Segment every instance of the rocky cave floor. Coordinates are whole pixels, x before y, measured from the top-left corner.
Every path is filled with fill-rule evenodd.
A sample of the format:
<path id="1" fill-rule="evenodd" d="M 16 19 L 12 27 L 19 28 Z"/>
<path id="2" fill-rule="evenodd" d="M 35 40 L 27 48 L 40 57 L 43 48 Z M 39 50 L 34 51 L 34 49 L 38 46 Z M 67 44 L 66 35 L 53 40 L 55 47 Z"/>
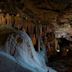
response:
<path id="1" fill-rule="evenodd" d="M 72 72 L 72 55 L 68 55 L 66 56 L 58 56 L 52 57 L 50 58 L 48 63 L 50 63 L 48 65 L 54 69 L 59 72 Z"/>

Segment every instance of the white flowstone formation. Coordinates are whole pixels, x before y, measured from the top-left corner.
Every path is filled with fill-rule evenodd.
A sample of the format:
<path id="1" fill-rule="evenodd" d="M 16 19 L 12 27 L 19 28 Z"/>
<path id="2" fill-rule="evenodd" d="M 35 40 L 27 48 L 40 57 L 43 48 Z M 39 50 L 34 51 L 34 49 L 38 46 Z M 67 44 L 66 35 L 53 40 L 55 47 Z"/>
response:
<path id="1" fill-rule="evenodd" d="M 14 34 L 10 34 L 10 35 L 7 40 L 5 45 L 7 53 L 12 54 L 13 52 L 14 54 L 14 56 L 15 58 L 19 64 L 28 69 L 32 71 L 33 72 L 48 72 L 48 69 L 50 69 L 46 66 L 44 58 L 38 53 L 36 52 L 33 46 L 32 42 L 30 38 L 27 34 L 28 33 L 24 32 L 21 31 L 19 32 L 15 35 Z M 16 50 L 15 53 L 14 52 L 14 50 Z M 55 72 L 54 69 L 53 72 Z"/>
<path id="2" fill-rule="evenodd" d="M 10 55 L 14 57 L 18 64 L 27 69 L 33 72 L 49 72 L 47 71 L 52 72 L 57 72 L 55 70 L 51 69 L 51 68 L 46 66 L 45 62 L 45 58 L 42 56 L 44 55 L 43 52 L 36 52 L 33 46 L 32 42 L 30 38 L 27 34 L 27 33 L 23 31 L 15 30 L 15 29 L 11 27 L 6 25 L 7 26 L 0 26 L 0 30 L 1 32 L 0 33 L 3 34 L 5 33 L 6 35 L 6 31 L 8 35 L 9 34 L 5 42 L 5 45 L 3 46 L 5 50 L 3 51 Z M 43 46 L 42 44 L 41 48 Z"/>
<path id="3" fill-rule="evenodd" d="M 47 66 L 46 66 L 43 58 L 40 57 L 42 56 L 38 56 L 40 55 L 35 51 L 31 40 L 29 36 L 24 32 L 19 32 L 14 38 L 13 34 L 9 36 L 7 42 L 6 41 L 6 46 L 5 46 L 8 54 L 9 53 L 10 54 L 12 50 L 16 49 L 16 51 L 14 55 L 14 56 L 19 63 L 25 67 L 33 71 L 34 72 L 47 72 L 48 70 Z M 22 42 L 21 43 L 17 43 L 16 38 L 19 38 L 17 37 L 21 38 Z M 42 59 L 39 59 L 40 58 Z M 41 60 L 41 61 L 40 62 L 40 60 Z"/>

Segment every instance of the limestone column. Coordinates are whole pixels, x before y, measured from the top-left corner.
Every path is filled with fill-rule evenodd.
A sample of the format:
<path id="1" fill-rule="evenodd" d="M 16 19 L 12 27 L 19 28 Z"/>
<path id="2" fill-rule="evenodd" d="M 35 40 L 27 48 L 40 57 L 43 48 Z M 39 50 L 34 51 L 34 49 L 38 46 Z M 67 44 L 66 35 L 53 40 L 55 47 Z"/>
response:
<path id="1" fill-rule="evenodd" d="M 6 16 L 5 15 L 7 25 L 11 25 L 11 15 L 10 17 L 9 13 L 7 13 Z"/>
<path id="2" fill-rule="evenodd" d="M 6 23 L 6 19 L 3 13 L 2 16 L 2 24 L 5 25 Z"/>
<path id="3" fill-rule="evenodd" d="M 15 25 L 19 30 L 23 25 L 23 19 L 21 18 L 19 13 L 17 13 L 17 15 L 15 17 Z"/>
<path id="4" fill-rule="evenodd" d="M 11 24 L 14 25 L 15 25 L 15 16 L 13 15 L 11 15 Z"/>
<path id="5" fill-rule="evenodd" d="M 5 18 L 3 13 L 0 13 L 0 24 L 5 24 Z"/>

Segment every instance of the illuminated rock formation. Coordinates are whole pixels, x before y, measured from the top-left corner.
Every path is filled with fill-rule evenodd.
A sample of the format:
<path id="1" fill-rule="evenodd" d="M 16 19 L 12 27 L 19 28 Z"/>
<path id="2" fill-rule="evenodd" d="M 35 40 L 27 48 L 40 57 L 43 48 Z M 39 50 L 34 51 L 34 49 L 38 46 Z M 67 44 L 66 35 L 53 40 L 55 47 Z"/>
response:
<path id="1" fill-rule="evenodd" d="M 57 72 L 53 70 L 54 69 L 49 68 L 46 66 L 44 57 L 39 53 L 36 52 L 33 46 L 32 42 L 30 38 L 27 34 L 28 33 L 24 32 L 11 28 L 13 27 L 4 26 L 6 27 L 2 26 L 1 29 L 2 27 L 1 31 L 4 31 L 1 33 L 5 33 L 7 29 L 8 34 L 9 32 L 7 39 L 6 39 L 4 47 L 5 47 L 4 51 L 8 54 L 14 57 L 12 58 L 15 58 L 16 62 L 21 66 L 24 68 L 25 68 L 33 72 L 47 72 L 49 69 L 49 72 L 51 71 L 52 72 Z"/>

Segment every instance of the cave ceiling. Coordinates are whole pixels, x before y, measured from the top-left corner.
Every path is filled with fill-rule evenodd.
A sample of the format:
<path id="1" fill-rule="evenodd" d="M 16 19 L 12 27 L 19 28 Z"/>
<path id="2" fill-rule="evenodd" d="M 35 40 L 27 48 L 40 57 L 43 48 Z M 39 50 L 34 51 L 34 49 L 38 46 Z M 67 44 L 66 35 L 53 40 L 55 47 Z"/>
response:
<path id="1" fill-rule="evenodd" d="M 72 0 L 0 0 L 0 6 L 1 8 L 5 8 L 5 5 L 7 8 L 7 5 L 10 6 L 10 9 L 12 5 L 13 9 L 15 7 L 17 7 L 21 9 L 25 7 L 23 6 L 30 6 L 31 8 L 31 6 L 36 8 L 37 9 L 38 9 L 42 11 L 43 10 L 50 11 L 48 10 L 58 12 L 62 12 L 70 8 L 72 8 Z"/>
<path id="2" fill-rule="evenodd" d="M 14 13 L 20 12 L 21 14 L 21 12 L 25 14 L 27 16 L 33 19 L 35 19 L 40 20 L 38 19 L 46 20 L 50 20 L 48 19 L 58 16 L 56 15 L 65 14 L 67 11 L 68 13 L 71 12 L 72 14 L 72 0 L 0 0 L 0 7 L 2 10 L 7 12 Z"/>

